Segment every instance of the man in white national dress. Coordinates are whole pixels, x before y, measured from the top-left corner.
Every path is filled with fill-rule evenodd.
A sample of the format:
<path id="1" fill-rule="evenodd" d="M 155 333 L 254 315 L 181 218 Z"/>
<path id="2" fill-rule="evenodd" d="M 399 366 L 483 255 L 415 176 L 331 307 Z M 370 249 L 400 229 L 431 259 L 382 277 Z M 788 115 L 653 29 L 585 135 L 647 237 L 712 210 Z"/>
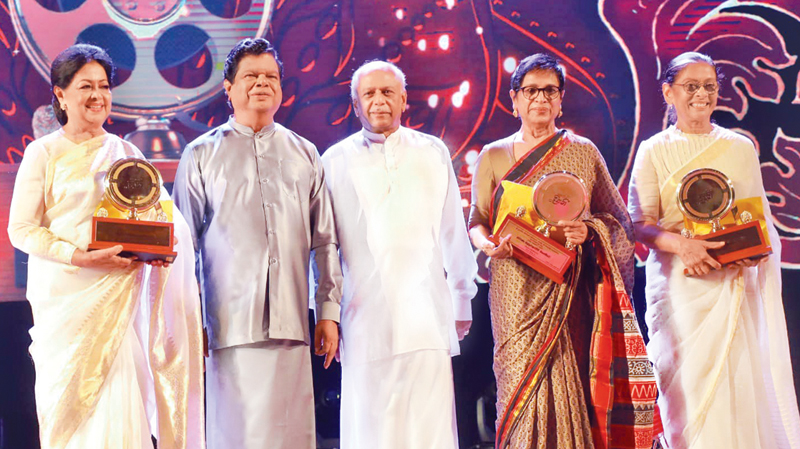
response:
<path id="1" fill-rule="evenodd" d="M 355 112 L 364 128 L 328 149 L 321 157 L 333 201 L 345 277 L 342 307 L 342 371 L 341 444 L 344 449 L 429 448 L 458 448 L 450 356 L 459 353 L 458 339 L 464 338 L 471 324 L 471 301 L 477 290 L 473 280 L 478 271 L 466 230 L 459 191 L 448 149 L 440 139 L 400 126 L 400 117 L 406 106 L 405 74 L 392 63 L 374 60 L 361 66 L 352 76 L 351 93 Z"/>

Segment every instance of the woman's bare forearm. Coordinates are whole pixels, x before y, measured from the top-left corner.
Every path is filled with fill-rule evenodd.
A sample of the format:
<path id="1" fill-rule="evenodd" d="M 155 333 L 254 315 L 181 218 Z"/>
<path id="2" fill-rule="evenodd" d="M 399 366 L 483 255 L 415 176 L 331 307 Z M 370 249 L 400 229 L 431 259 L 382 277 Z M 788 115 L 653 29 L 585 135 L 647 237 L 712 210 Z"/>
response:
<path id="1" fill-rule="evenodd" d="M 634 228 L 636 240 L 649 248 L 670 253 L 676 254 L 680 252 L 681 242 L 686 239 L 678 234 L 671 232 L 665 230 L 653 222 L 644 221 L 646 222 L 638 222 L 634 223 Z"/>
<path id="2" fill-rule="evenodd" d="M 474 226 L 469 230 L 469 234 L 473 245 L 477 248 L 482 248 L 488 243 L 492 243 L 489 239 L 489 230 L 483 225 L 479 224 Z"/>

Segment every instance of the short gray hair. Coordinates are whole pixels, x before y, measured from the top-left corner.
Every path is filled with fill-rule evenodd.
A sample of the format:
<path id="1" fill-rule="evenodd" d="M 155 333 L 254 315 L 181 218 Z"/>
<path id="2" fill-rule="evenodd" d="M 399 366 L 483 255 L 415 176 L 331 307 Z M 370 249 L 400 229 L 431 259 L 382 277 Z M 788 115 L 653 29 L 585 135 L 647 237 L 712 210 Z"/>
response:
<path id="1" fill-rule="evenodd" d="M 406 91 L 406 77 L 402 70 L 392 63 L 387 61 L 379 60 L 370 60 L 361 65 L 353 74 L 351 81 L 351 99 L 355 102 L 358 98 L 358 93 L 357 89 L 362 76 L 373 71 L 380 70 L 389 71 L 393 73 L 402 84 L 403 91 Z"/>

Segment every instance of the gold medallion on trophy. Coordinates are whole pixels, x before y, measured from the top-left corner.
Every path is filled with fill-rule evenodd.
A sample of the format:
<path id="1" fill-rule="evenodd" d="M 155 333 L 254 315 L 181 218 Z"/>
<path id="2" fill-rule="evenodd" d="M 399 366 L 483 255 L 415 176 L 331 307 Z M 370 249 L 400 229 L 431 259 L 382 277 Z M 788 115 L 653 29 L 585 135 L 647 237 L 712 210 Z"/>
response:
<path id="1" fill-rule="evenodd" d="M 772 250 L 764 236 L 760 221 L 752 217 L 757 211 L 740 210 L 736 203 L 735 190 L 732 182 L 723 172 L 709 168 L 700 168 L 692 171 L 685 175 L 678 186 L 677 203 L 680 210 L 686 218 L 685 222 L 686 226 L 681 233 L 685 238 L 694 238 L 712 241 L 724 241 L 725 245 L 721 248 L 708 250 L 708 254 L 723 265 L 744 259 L 757 259 L 771 254 Z"/>
<path id="2" fill-rule="evenodd" d="M 92 240 L 88 250 L 102 249 L 119 245 L 124 246 L 120 256 L 136 258 L 142 261 L 161 260 L 172 263 L 177 255 L 173 248 L 172 201 L 160 201 L 162 180 L 160 173 L 154 166 L 145 160 L 136 158 L 128 158 L 117 161 L 111 166 L 104 179 L 105 191 L 104 197 L 94 214 L 92 225 Z"/>

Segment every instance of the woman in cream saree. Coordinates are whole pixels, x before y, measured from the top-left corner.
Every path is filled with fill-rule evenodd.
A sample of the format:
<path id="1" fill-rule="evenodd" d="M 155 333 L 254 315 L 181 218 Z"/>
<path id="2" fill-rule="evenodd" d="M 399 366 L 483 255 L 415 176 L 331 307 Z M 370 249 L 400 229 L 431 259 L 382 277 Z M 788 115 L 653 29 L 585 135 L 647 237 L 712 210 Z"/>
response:
<path id="1" fill-rule="evenodd" d="M 676 113 L 677 123 L 642 144 L 635 160 L 629 195 L 629 209 L 637 228 L 637 238 L 651 248 L 647 261 L 647 321 L 650 339 L 647 350 L 654 364 L 660 392 L 659 401 L 664 429 L 664 446 L 670 449 L 693 449 L 716 448 L 745 449 L 800 448 L 800 429 L 781 294 L 780 261 L 780 240 L 771 219 L 768 202 L 762 185 L 759 160 L 753 144 L 745 137 L 711 124 L 710 115 L 716 102 L 717 76 L 713 62 L 704 54 L 686 53 L 673 60 L 665 76 L 665 97 Z M 733 181 L 737 212 L 748 212 L 759 221 L 772 249 L 772 255 L 758 262 L 744 262 L 721 268 L 706 252 L 712 245 L 686 239 L 679 234 L 684 226 L 702 234 L 702 229 L 685 219 L 677 207 L 677 188 L 684 175 L 696 168 L 712 168 L 720 171 Z M 730 215 L 723 218 L 723 224 L 733 223 Z M 684 269 L 692 270 L 693 277 L 684 275 Z"/>
<path id="2" fill-rule="evenodd" d="M 157 437 L 159 448 L 203 448 L 202 344 L 199 299 L 194 273 L 194 256 L 188 226 L 177 211 L 173 216 L 179 255 L 172 266 L 150 266 L 116 257 L 113 249 L 86 253 L 91 236 L 92 216 L 104 193 L 103 179 L 112 163 L 126 157 L 144 158 L 137 148 L 102 130 L 110 101 L 108 86 L 112 67 L 107 55 L 97 47 L 77 45 L 65 50 L 54 62 L 54 68 L 69 64 L 70 76 L 53 81 L 63 95 L 57 97 L 63 128 L 31 143 L 26 150 L 17 175 L 9 220 L 9 234 L 12 245 L 29 254 L 27 297 L 32 307 L 34 321 L 30 351 L 36 370 L 35 388 L 41 445 L 44 449 L 125 448 L 152 448 L 151 434 Z M 155 219 L 152 209 L 143 219 Z"/>

